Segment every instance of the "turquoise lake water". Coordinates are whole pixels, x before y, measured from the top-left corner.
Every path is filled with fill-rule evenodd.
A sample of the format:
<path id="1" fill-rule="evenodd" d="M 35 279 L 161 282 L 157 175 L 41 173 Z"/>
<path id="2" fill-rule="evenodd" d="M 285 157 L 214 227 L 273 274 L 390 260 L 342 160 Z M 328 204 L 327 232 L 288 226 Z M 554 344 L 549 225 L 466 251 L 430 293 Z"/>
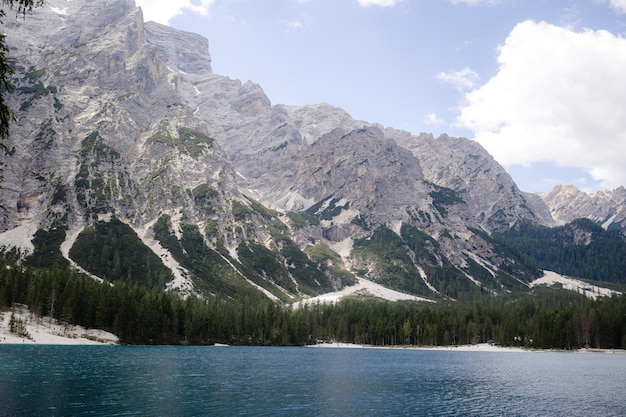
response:
<path id="1" fill-rule="evenodd" d="M 360 349 L 256 347 L 138 347 L 116 346 L 40 346 L 0 345 L 0 416 L 396 416 L 626 416 L 626 354 L 530 352 L 519 353 L 432 351 L 404 349 Z"/>

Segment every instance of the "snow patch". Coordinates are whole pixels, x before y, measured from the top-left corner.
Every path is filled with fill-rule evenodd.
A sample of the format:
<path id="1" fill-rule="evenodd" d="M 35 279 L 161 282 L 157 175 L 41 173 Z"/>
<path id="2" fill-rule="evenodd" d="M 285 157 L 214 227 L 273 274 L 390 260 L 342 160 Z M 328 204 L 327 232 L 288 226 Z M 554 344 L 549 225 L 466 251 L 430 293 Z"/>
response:
<path id="1" fill-rule="evenodd" d="M 50 7 L 51 11 L 55 13 L 62 16 L 66 16 L 68 15 L 66 7 L 61 9 L 61 8 L 54 7 Z"/>
<path id="2" fill-rule="evenodd" d="M 294 308 L 299 308 L 305 305 L 320 303 L 335 303 L 345 296 L 356 295 L 378 297 L 390 301 L 411 300 L 415 301 L 434 302 L 434 301 L 424 298 L 396 291 L 385 287 L 364 278 L 357 278 L 357 284 L 342 289 L 338 291 L 324 294 L 297 302 L 293 304 Z"/>
<path id="3" fill-rule="evenodd" d="M 622 293 L 614 290 L 596 286 L 583 281 L 568 277 L 566 277 L 551 271 L 544 271 L 544 276 L 531 282 L 530 287 L 535 287 L 541 285 L 552 286 L 559 283 L 565 289 L 577 292 L 584 295 L 588 298 L 596 300 L 599 297 L 611 297 L 615 295 L 621 295 Z"/>
<path id="4" fill-rule="evenodd" d="M 14 248 L 20 252 L 24 256 L 30 254 L 34 251 L 34 247 L 32 240 L 38 228 L 37 223 L 27 222 L 13 229 L 4 232 L 0 234 L 0 247 L 4 247 L 4 250 L 7 251 Z"/>
<path id="5" fill-rule="evenodd" d="M 59 345 L 116 344 L 120 343 L 118 337 L 111 333 L 102 330 L 90 329 L 86 329 L 81 326 L 75 325 L 71 325 L 64 323 L 60 324 L 49 317 L 40 317 L 31 313 L 27 308 L 19 307 L 12 312 L 6 311 L 0 313 L 0 341 L 3 344 L 52 344 Z M 12 313 L 15 319 L 21 320 L 24 324 L 29 337 L 22 337 L 14 333 L 10 333 L 9 323 Z"/>
<path id="6" fill-rule="evenodd" d="M 153 226 L 157 219 L 141 227 L 133 228 L 144 244 L 150 248 L 161 260 L 164 265 L 171 271 L 174 277 L 170 282 L 166 283 L 166 289 L 170 291 L 177 291 L 183 298 L 191 295 L 197 295 L 191 276 L 190 272 L 176 261 L 169 251 L 162 247 L 158 241 L 149 236 L 148 230 Z"/>

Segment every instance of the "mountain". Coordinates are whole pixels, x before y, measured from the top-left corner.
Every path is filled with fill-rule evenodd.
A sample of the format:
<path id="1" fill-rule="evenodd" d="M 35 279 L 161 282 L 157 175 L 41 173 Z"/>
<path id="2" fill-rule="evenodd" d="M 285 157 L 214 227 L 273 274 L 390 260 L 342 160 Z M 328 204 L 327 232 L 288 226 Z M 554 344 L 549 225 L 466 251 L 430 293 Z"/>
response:
<path id="1" fill-rule="evenodd" d="M 537 193 L 549 208 L 552 216 L 559 224 L 569 223 L 578 218 L 586 218 L 600 224 L 606 229 L 614 229 L 622 232 L 626 232 L 626 189 L 623 187 L 619 187 L 611 191 L 601 191 L 593 193 L 586 193 L 571 185 L 558 185 L 549 193 Z"/>
<path id="2" fill-rule="evenodd" d="M 445 136 L 416 135 L 351 118 L 344 110 L 325 104 L 299 106 L 273 105 L 260 86 L 250 81 L 244 83 L 213 72 L 206 38 L 144 20 L 133 0 L 50 0 L 26 19 L 6 21 L 4 30 L 16 70 L 9 102 L 19 116 L 7 145 L 15 150 L 2 160 L 3 187 L 0 191 L 0 245 L 9 259 L 40 267 L 68 264 L 96 278 L 191 294 L 221 294 L 231 297 L 266 297 L 287 302 L 335 291 L 365 280 L 399 291 L 432 299 L 479 299 L 484 296 L 529 290 L 529 283 L 541 274 L 538 266 L 493 237 L 528 225 L 555 226 L 548 204 L 536 196 L 521 192 L 506 171 L 475 141 Z"/>

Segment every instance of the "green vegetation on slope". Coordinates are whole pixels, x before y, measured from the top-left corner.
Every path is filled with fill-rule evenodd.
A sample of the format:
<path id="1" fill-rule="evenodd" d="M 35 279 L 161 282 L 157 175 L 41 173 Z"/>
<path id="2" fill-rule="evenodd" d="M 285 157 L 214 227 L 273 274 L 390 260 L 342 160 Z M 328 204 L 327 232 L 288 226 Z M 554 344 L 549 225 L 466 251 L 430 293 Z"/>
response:
<path id="1" fill-rule="evenodd" d="M 0 265 L 0 310 L 9 308 L 15 303 L 27 304 L 32 312 L 90 328 L 98 328 L 114 332 L 123 343 L 142 344 L 206 344 L 221 343 L 255 345 L 296 345 L 313 344 L 320 340 L 385 345 L 453 345 L 491 342 L 504 346 L 521 346 L 532 348 L 578 349 L 583 347 L 600 348 L 626 348 L 626 295 L 592 301 L 574 293 L 556 289 L 539 288 L 531 294 L 516 298 L 494 298 L 488 303 L 446 303 L 388 302 L 357 298 L 347 299 L 335 305 L 313 305 L 295 309 L 265 300 L 254 300 L 248 297 L 228 298 L 213 297 L 181 299 L 175 295 L 120 283 L 114 285 L 102 284 L 71 271 L 62 269 L 37 270 Z"/>
<path id="2" fill-rule="evenodd" d="M 494 238 L 511 251 L 519 254 L 526 264 L 532 265 L 538 269 L 554 271 L 561 274 L 599 281 L 626 284 L 626 242 L 623 235 L 619 231 L 611 230 L 607 231 L 598 225 L 587 219 L 580 219 L 564 226 L 552 228 L 527 224 L 521 226 L 516 230 L 512 230 L 504 234 L 495 235 Z"/>
<path id="3" fill-rule="evenodd" d="M 104 279 L 115 283 L 121 281 L 142 286 L 149 289 L 158 289 L 163 290 L 167 281 L 171 280 L 171 271 L 165 267 L 161 261 L 151 249 L 146 246 L 132 229 L 118 219 L 114 218 L 109 222 L 98 222 L 93 226 L 88 227 L 83 230 L 70 250 L 70 256 L 75 262 L 86 270 Z"/>
<path id="4" fill-rule="evenodd" d="M 45 231 L 41 229 L 36 232 L 32 242 L 35 248 L 32 254 L 24 259 L 24 265 L 38 267 L 50 268 L 51 267 L 65 267 L 69 266 L 69 262 L 64 258 L 60 250 L 60 246 L 66 238 L 66 229 L 58 227 Z"/>
<path id="5" fill-rule="evenodd" d="M 200 290 L 205 293 L 221 294 L 229 297 L 246 296 L 256 299 L 264 297 L 248 283 L 233 267 L 235 261 L 231 260 L 226 250 L 218 252 L 210 248 L 205 244 L 204 239 L 195 225 L 181 224 L 181 236 L 180 241 L 172 231 L 172 225 L 169 216 L 163 215 L 157 221 L 153 227 L 155 237 L 165 249 L 169 251 L 179 263 L 193 273 L 196 278 L 195 282 Z"/>
<path id="6" fill-rule="evenodd" d="M 177 128 L 177 136 L 172 136 L 165 128 L 165 123 L 162 123 L 163 127 L 148 139 L 148 143 L 158 142 L 175 148 L 181 152 L 187 153 L 189 155 L 193 158 L 197 158 L 204 150 L 212 148 L 214 140 L 203 133 L 193 129 L 185 127 L 181 127 Z"/>

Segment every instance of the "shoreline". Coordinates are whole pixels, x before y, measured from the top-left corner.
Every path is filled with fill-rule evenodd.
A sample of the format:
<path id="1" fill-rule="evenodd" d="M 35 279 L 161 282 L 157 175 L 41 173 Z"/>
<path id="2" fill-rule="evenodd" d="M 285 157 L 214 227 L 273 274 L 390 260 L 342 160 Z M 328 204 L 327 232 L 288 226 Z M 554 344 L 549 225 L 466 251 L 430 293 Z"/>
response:
<path id="1" fill-rule="evenodd" d="M 0 345 L 115 345 L 119 345 L 119 339 L 113 334 L 102 330 L 92 329 L 86 329 L 82 326 L 65 324 L 60 324 L 55 320 L 48 317 L 41 317 L 32 313 L 27 309 L 19 307 L 13 310 L 0 311 Z M 21 322 L 23 326 L 23 335 L 11 332 L 9 323 L 13 314 L 15 321 Z"/>
<path id="2" fill-rule="evenodd" d="M 518 347 L 504 347 L 486 343 L 482 343 L 473 345 L 430 346 L 408 345 L 379 346 L 373 345 L 365 345 L 348 343 L 334 342 L 332 343 L 321 343 L 314 345 L 308 345 L 304 347 L 327 349 L 325 348 L 348 349 L 382 349 L 405 350 L 438 351 L 467 352 L 495 352 L 518 353 L 596 353 L 619 354 L 626 354 L 626 350 L 622 349 L 613 349 L 583 348 L 574 350 L 552 349 L 533 349 Z"/>
<path id="3" fill-rule="evenodd" d="M 102 330 L 92 329 L 86 329 L 79 325 L 60 324 L 49 317 L 40 317 L 25 308 L 19 307 L 13 310 L 0 311 L 0 345 L 120 345 L 118 337 L 111 333 Z M 382 349 L 461 352 L 496 352 L 519 353 L 523 352 L 544 353 L 593 353 L 626 354 L 626 349 L 611 349 L 583 348 L 574 350 L 550 349 L 534 349 L 518 347 L 504 347 L 486 343 L 471 345 L 433 346 L 405 345 L 382 346 L 335 342 L 303 346 L 309 348 L 325 349 L 329 348 L 342 349 Z M 25 336 L 10 332 L 9 323 L 12 313 L 16 320 L 20 320 L 24 324 Z M 216 344 L 213 346 L 228 346 L 221 344 Z"/>

